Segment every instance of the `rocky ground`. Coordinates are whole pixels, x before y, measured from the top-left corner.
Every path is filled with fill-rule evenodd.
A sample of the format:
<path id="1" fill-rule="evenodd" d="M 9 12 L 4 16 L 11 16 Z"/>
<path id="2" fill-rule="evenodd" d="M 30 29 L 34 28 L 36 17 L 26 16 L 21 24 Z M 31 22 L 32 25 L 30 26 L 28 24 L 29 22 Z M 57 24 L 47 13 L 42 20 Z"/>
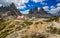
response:
<path id="1" fill-rule="evenodd" d="M 3 22 L 0 23 L 0 38 L 60 38 L 60 26 L 59 28 L 60 23 L 60 19 L 52 18 L 54 19 L 47 19 L 41 18 L 39 19 L 32 19 L 18 20 L 16 19 Z"/>

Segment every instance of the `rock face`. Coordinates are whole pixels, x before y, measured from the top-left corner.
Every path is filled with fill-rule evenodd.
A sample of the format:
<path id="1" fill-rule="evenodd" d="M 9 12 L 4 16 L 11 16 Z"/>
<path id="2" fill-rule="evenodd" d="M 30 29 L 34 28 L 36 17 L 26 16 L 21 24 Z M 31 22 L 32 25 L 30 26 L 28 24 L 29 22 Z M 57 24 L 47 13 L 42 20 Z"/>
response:
<path id="1" fill-rule="evenodd" d="M 36 7 L 33 9 L 34 10 L 30 9 L 29 14 L 37 14 L 38 12 L 38 8 Z"/>
<path id="2" fill-rule="evenodd" d="M 42 8 L 40 9 L 39 10 L 39 14 L 49 14 Z"/>
<path id="3" fill-rule="evenodd" d="M 11 16 L 18 16 L 18 15 L 21 16 L 22 15 L 21 12 L 18 11 L 18 10 L 13 2 L 10 6 L 4 7 L 2 6 L 2 7 L 0 7 L 0 14 L 2 18 L 5 18 L 5 19 Z M 6 18 L 5 17 L 6 17 Z"/>
<path id="4" fill-rule="evenodd" d="M 52 15 L 51 14 L 46 12 L 43 8 L 40 8 L 39 11 L 37 7 L 35 7 L 32 11 L 32 8 L 29 12 L 29 16 L 32 17 L 52 17 Z"/>
<path id="5" fill-rule="evenodd" d="M 14 11 L 16 15 L 20 15 L 21 16 L 22 15 L 21 12 L 20 13 L 13 2 L 10 6 L 10 9 Z"/>
<path id="6" fill-rule="evenodd" d="M 34 14 L 37 14 L 38 12 L 38 8 L 36 6 L 33 11 Z"/>

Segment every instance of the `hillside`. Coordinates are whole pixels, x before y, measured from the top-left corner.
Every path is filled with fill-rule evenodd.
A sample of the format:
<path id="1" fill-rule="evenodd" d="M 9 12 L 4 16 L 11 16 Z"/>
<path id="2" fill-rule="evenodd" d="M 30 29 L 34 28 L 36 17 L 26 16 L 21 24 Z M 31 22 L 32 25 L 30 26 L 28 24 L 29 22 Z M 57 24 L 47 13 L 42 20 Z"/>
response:
<path id="1" fill-rule="evenodd" d="M 0 7 L 0 38 L 60 38 L 60 26 L 59 28 L 60 24 L 60 17 L 59 16 L 51 18 L 53 16 L 51 14 L 46 12 L 43 8 L 39 9 L 39 12 L 37 8 L 34 8 L 33 12 L 31 9 L 29 12 L 29 14 L 25 14 L 25 15 L 20 13 L 17 8 L 16 8 L 14 3 L 11 4 L 11 5 L 7 7 L 2 7 L 4 6 Z M 25 19 L 19 19 L 18 19 L 15 17 L 19 16 L 18 18 L 20 18 L 21 15 L 22 17 L 23 15 Z M 26 18 L 25 17 L 26 15 Z M 31 17 L 32 17 L 32 18 L 31 19 Z M 36 18 L 35 19 L 35 17 L 36 17 Z"/>
<path id="2" fill-rule="evenodd" d="M 0 38 L 33 38 L 31 37 L 37 38 L 35 37 L 39 38 L 43 38 L 41 37 L 45 38 L 53 38 L 51 37 L 55 38 L 59 38 L 60 36 L 60 26 L 59 28 L 60 22 L 60 18 L 58 17 L 54 18 L 46 19 L 45 18 L 37 19 L 38 18 L 34 19 L 31 19 L 19 20 L 16 19 L 2 22 L 0 22 Z M 38 34 L 37 36 L 35 35 Z M 56 20 L 56 18 L 57 18 L 57 19 Z M 51 20 L 52 20 L 52 21 L 51 22 Z M 42 35 L 43 36 L 41 36 L 41 35 Z"/>

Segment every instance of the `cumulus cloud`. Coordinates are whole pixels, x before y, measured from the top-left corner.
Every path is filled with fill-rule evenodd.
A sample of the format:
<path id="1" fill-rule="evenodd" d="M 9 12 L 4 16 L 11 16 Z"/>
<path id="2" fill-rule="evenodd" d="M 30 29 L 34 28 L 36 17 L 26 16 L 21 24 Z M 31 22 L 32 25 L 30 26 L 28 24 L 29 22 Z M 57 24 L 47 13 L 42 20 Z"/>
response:
<path id="1" fill-rule="evenodd" d="M 11 3 L 11 2 L 23 4 L 28 2 L 30 0 L 17 0 L 19 1 L 15 0 L 5 0 L 5 2 L 7 2 Z"/>
<path id="2" fill-rule="evenodd" d="M 32 0 L 35 2 L 42 2 L 46 0 L 44 0 Z"/>
<path id="3" fill-rule="evenodd" d="M 15 3 L 16 7 L 19 9 L 20 8 L 21 9 L 25 7 L 25 4 L 23 3 L 27 3 L 29 0 L 0 0 L 0 3 L 4 5 L 2 6 L 6 6 L 12 3 L 12 2 Z"/>
<path id="4" fill-rule="evenodd" d="M 56 9 L 52 9 L 48 12 L 52 14 L 53 14 L 57 13 L 57 9 L 55 8 Z"/>
<path id="5" fill-rule="evenodd" d="M 60 12 L 60 3 L 59 3 L 55 6 L 58 6 L 56 8 L 53 6 L 51 6 L 51 10 L 48 12 L 54 14 Z"/>
<path id="6" fill-rule="evenodd" d="M 21 13 L 26 14 L 30 13 L 29 12 L 29 10 L 25 10 L 27 11 L 21 11 Z"/>
<path id="7" fill-rule="evenodd" d="M 58 8 L 52 9 L 48 12 L 54 14 L 59 12 L 60 11 L 60 7 L 56 7 Z"/>
<path id="8" fill-rule="evenodd" d="M 3 4 L 0 4 L 0 8 L 2 5 Z"/>
<path id="9" fill-rule="evenodd" d="M 40 2 L 40 4 L 47 5 L 47 3 L 43 1 L 48 1 L 46 0 L 33 0 L 33 2 L 38 3 L 36 2 Z"/>
<path id="10" fill-rule="evenodd" d="M 50 6 L 51 9 L 55 9 L 55 6 Z"/>
<path id="11" fill-rule="evenodd" d="M 18 4 L 17 9 L 23 9 L 27 6 L 25 4 L 23 5 L 19 5 Z"/>
<path id="12" fill-rule="evenodd" d="M 57 6 L 60 7 L 60 3 L 58 3 Z"/>
<path id="13" fill-rule="evenodd" d="M 43 8 L 45 11 L 49 11 L 48 7 L 49 8 L 48 6 L 44 6 Z"/>

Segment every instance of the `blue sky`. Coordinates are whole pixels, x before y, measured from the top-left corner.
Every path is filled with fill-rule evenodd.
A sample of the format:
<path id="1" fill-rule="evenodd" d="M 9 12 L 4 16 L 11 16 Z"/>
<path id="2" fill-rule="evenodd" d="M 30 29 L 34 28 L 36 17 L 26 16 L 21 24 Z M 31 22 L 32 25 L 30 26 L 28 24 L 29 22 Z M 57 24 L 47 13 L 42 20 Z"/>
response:
<path id="1" fill-rule="evenodd" d="M 33 7 L 44 8 L 44 10 L 48 12 L 54 14 L 52 13 L 56 13 L 60 11 L 60 0 L 0 0 L 0 6 L 3 6 L 1 5 L 5 6 L 9 5 L 13 2 L 14 2 L 17 8 L 17 10 L 18 8 L 20 12 L 21 11 L 23 13 L 27 14 L 29 10 L 35 8 Z"/>
<path id="2" fill-rule="evenodd" d="M 50 6 L 48 7 L 52 6 L 55 6 L 55 8 L 57 3 L 56 0 L 51 1 L 53 0 L 48 0 L 41 2 L 43 3 L 37 2 L 35 2 L 31 0 L 28 1 L 30 2 L 26 3 L 25 2 L 26 8 L 25 7 L 26 11 L 28 9 L 34 8 L 36 6 L 37 7 L 41 7 L 39 8 L 46 6 Z"/>

